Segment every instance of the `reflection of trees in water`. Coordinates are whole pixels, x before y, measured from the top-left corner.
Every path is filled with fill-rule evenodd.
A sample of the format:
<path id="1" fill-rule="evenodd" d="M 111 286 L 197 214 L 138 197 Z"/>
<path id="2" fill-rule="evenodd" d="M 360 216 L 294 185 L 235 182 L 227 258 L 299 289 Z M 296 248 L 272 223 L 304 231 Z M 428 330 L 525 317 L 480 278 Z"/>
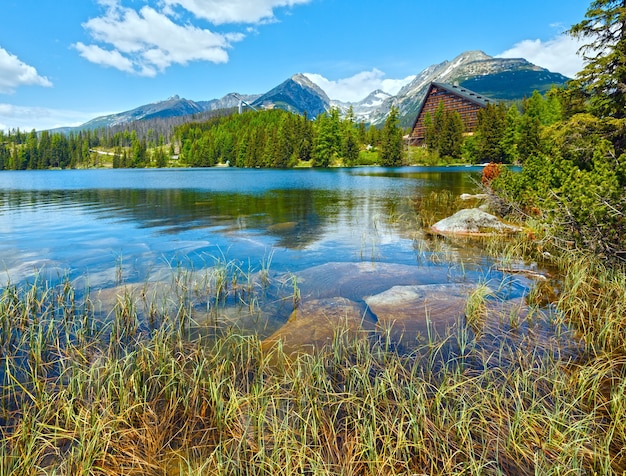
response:
<path id="1" fill-rule="evenodd" d="M 447 208 L 428 198 L 433 190 L 452 189 L 454 194 L 474 191 L 474 182 L 465 174 L 454 172 L 404 172 L 382 171 L 381 173 L 365 172 L 369 174 L 408 178 L 416 182 L 414 192 L 408 199 L 405 192 L 390 190 L 275 189 L 260 193 L 213 192 L 190 189 L 109 189 L 65 190 L 16 190 L 0 191 L 0 201 L 5 209 L 20 209 L 45 206 L 80 207 L 106 219 L 136 221 L 138 226 L 147 228 L 158 227 L 160 233 L 171 234 L 198 228 L 219 228 L 225 233 L 246 230 L 257 230 L 266 235 L 277 238 L 277 246 L 289 248 L 302 248 L 320 239 L 327 227 L 359 229 L 359 233 L 374 233 L 378 224 L 383 223 L 396 229 L 415 226 L 416 218 L 424 217 L 426 212 L 439 215 L 447 213 Z"/>
<path id="2" fill-rule="evenodd" d="M 350 213 L 345 207 L 353 207 L 357 205 L 350 192 L 302 189 L 298 190 L 272 190 L 261 194 L 219 193 L 180 189 L 92 189 L 77 191 L 23 191 L 17 190 L 0 192 L 0 203 L 4 203 L 6 208 L 21 208 L 48 205 L 67 207 L 78 206 L 109 219 L 135 221 L 142 227 L 159 227 L 163 233 L 176 233 L 191 229 L 220 227 L 227 232 L 247 229 L 258 230 L 278 238 L 280 246 L 298 248 L 319 239 L 326 225 L 335 221 L 339 213 Z"/>
<path id="3" fill-rule="evenodd" d="M 422 192 L 429 189 L 437 190 L 444 188 L 459 194 L 464 193 L 473 193 L 476 188 L 476 183 L 480 181 L 482 169 L 463 167 L 437 167 L 417 168 L 388 169 L 370 169 L 357 175 L 384 177 L 398 179 L 411 179 L 418 184 L 417 189 Z"/>

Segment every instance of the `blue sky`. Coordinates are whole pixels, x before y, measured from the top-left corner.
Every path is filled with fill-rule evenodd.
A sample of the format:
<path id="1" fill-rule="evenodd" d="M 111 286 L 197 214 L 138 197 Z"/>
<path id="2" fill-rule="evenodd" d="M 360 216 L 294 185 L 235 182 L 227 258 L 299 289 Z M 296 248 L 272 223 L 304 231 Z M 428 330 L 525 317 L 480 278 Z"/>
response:
<path id="1" fill-rule="evenodd" d="M 41 129 L 80 124 L 99 115 L 122 111 L 177 95 L 194 100 L 209 100 L 233 92 L 250 94 L 265 92 L 296 73 L 308 73 L 336 100 L 358 100 L 379 87 L 392 94 L 424 68 L 453 58 L 466 50 L 481 50 L 492 56 L 522 57 L 548 69 L 571 76 L 582 67 L 575 41 L 562 33 L 583 18 L 591 0 L 462 1 L 376 0 L 135 0 L 2 0 L 0 23 L 0 128 Z"/>

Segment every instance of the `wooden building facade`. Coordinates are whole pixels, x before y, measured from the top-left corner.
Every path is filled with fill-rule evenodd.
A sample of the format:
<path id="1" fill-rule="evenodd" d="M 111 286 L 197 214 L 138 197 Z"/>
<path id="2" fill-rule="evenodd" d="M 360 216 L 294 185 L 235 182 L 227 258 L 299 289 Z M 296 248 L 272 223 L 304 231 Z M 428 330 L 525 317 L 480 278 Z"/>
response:
<path id="1" fill-rule="evenodd" d="M 424 142 L 425 132 L 424 119 L 428 113 L 433 118 L 438 107 L 442 102 L 444 110 L 452 110 L 456 111 L 460 114 L 464 127 L 464 132 L 472 134 L 475 130 L 478 122 L 478 114 L 479 110 L 487 106 L 488 103 L 494 103 L 491 99 L 456 85 L 452 85 L 443 83 L 432 82 L 420 107 L 409 138 L 410 145 L 422 145 Z"/>

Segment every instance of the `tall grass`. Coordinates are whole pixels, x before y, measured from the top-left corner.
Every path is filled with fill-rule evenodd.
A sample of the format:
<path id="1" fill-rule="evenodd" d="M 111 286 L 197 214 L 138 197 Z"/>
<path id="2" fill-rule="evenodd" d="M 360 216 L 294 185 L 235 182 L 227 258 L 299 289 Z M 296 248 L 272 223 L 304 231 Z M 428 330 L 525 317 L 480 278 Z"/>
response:
<path id="1" fill-rule="evenodd" d="M 166 298 L 144 286 L 139 294 L 122 287 L 111 312 L 99 313 L 90 292 L 74 289 L 68 280 L 53 286 L 36 278 L 30 285 L 6 285 L 0 298 L 0 475 L 174 475 L 235 474 L 270 475 L 546 474 L 622 474 L 626 469 L 626 363 L 624 274 L 588 260 L 557 262 L 565 277 L 553 305 L 562 311 L 553 315 L 576 327 L 585 343 L 585 353 L 576 355 L 544 347 L 546 343 L 524 334 L 522 325 L 502 325 L 495 340 L 486 341 L 487 332 L 479 332 L 490 311 L 488 289 L 482 286 L 470 299 L 467 309 L 468 318 L 444 335 L 432 334 L 410 353 L 395 353 L 385 334 L 359 336 L 338 328 L 331 344 L 312 354 L 286 355 L 279 344 L 267 350 L 257 336 L 243 336 L 234 326 L 211 333 L 190 333 L 199 301 L 214 310 L 224 298 L 253 302 L 254 289 L 271 277 L 263 271 L 257 281 L 238 265 L 222 261 L 206 275 L 173 269 L 172 288 Z M 506 316 L 507 321 L 528 319 L 521 316 Z"/>

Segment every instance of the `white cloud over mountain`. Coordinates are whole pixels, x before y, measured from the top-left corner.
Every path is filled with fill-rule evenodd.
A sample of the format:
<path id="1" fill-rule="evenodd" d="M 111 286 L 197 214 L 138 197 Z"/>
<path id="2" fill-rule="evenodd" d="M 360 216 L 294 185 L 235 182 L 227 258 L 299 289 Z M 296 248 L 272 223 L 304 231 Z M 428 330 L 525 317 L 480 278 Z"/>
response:
<path id="1" fill-rule="evenodd" d="M 179 6 L 195 15 L 198 18 L 206 19 L 214 25 L 244 23 L 249 24 L 253 24 L 270 21 L 274 19 L 274 9 L 282 7 L 292 7 L 299 4 L 307 4 L 312 0 L 231 0 L 227 1 L 221 0 L 164 0 L 164 3 L 170 7 Z"/>
<path id="2" fill-rule="evenodd" d="M 36 69 L 20 60 L 19 58 L 0 47 L 0 93 L 7 94 L 13 93 L 18 87 L 22 86 L 31 85 L 47 87 L 51 87 L 52 84 L 46 77 L 39 75 Z"/>
<path id="3" fill-rule="evenodd" d="M 509 49 L 496 56 L 506 58 L 524 58 L 537 65 L 548 69 L 553 72 L 558 72 L 568 77 L 573 78 L 583 67 L 583 61 L 581 57 L 576 54 L 583 42 L 566 34 L 562 34 L 552 39 L 545 41 L 539 39 L 531 40 L 529 39 L 521 41 Z"/>
<path id="4" fill-rule="evenodd" d="M 218 32 L 199 26 L 205 20 L 214 25 L 233 24 L 255 24 L 274 20 L 274 9 L 307 3 L 311 0 L 233 0 L 226 2 L 222 0 L 163 0 L 137 10 L 123 5 L 121 0 L 98 0 L 105 9 L 104 15 L 88 20 L 83 26 L 93 39 L 93 44 L 76 43 L 74 47 L 82 57 L 93 63 L 144 76 L 154 76 L 175 64 L 187 64 L 194 61 L 205 61 L 215 63 L 226 63 L 229 59 L 228 50 L 237 42 L 246 36 L 239 31 L 227 32 Z"/>
<path id="5" fill-rule="evenodd" d="M 364 71 L 356 74 L 350 77 L 336 80 L 330 80 L 321 75 L 313 73 L 304 73 L 309 79 L 323 89 L 331 99 L 347 102 L 356 102 L 360 101 L 366 97 L 373 91 L 379 89 L 388 93 L 394 95 L 405 85 L 412 81 L 416 77 L 413 75 L 400 79 L 386 79 L 384 72 L 375 68 L 370 71 Z"/>

